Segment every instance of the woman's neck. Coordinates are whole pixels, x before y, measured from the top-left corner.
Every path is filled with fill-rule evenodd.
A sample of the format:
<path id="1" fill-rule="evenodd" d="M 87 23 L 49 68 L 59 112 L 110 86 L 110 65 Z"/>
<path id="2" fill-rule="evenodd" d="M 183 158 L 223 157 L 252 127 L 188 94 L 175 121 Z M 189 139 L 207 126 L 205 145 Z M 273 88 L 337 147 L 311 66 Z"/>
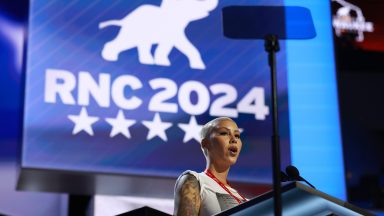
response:
<path id="1" fill-rule="evenodd" d="M 226 185 L 228 185 L 227 180 L 227 178 L 230 166 L 218 166 L 212 163 L 208 165 L 207 168 L 218 180 Z"/>

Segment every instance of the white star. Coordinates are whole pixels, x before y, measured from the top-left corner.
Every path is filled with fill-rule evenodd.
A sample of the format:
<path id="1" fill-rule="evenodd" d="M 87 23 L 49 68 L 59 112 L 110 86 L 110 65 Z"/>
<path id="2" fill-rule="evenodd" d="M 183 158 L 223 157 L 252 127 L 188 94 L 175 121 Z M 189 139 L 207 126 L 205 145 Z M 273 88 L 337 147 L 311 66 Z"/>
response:
<path id="1" fill-rule="evenodd" d="M 124 135 L 125 137 L 130 138 L 131 138 L 131 136 L 128 128 L 136 123 L 136 121 L 135 120 L 125 119 L 125 117 L 122 110 L 119 110 L 118 114 L 117 114 L 116 118 L 107 118 L 105 119 L 112 127 L 110 135 L 110 137 L 113 137 L 120 133 Z"/>
<path id="2" fill-rule="evenodd" d="M 162 140 L 167 141 L 167 137 L 165 131 L 166 130 L 173 125 L 171 124 L 173 123 L 166 122 L 162 122 L 158 113 L 156 113 L 154 117 L 153 121 L 142 121 L 143 125 L 145 125 L 149 130 L 147 137 L 147 140 L 149 140 L 157 136 L 159 136 Z"/>
<path id="3" fill-rule="evenodd" d="M 194 139 L 198 142 L 200 142 L 200 132 L 203 126 L 202 125 L 198 125 L 196 120 L 195 117 L 196 116 L 191 116 L 190 120 L 188 124 L 184 124 L 182 123 L 178 124 L 178 127 L 182 129 L 185 133 L 183 140 L 183 143 L 185 143 L 192 139 Z"/>
<path id="4" fill-rule="evenodd" d="M 74 130 L 73 128 L 72 134 L 76 134 L 83 130 L 89 134 L 89 135 L 93 136 L 93 130 L 91 125 L 97 121 L 98 121 L 99 118 L 98 117 L 88 116 L 88 114 L 85 108 L 86 107 L 82 107 L 81 111 L 79 115 L 68 115 L 68 117 L 71 121 L 75 123 Z"/>

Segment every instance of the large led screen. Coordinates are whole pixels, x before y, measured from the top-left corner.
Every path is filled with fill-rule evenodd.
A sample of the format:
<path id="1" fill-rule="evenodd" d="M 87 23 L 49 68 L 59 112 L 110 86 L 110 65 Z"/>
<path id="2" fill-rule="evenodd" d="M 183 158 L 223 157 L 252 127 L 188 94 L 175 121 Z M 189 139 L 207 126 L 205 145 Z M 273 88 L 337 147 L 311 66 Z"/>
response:
<path id="1" fill-rule="evenodd" d="M 203 124 L 219 115 L 233 118 L 242 130 L 243 150 L 237 164 L 231 171 L 231 178 L 240 181 L 271 183 L 271 130 L 270 74 L 263 40 L 232 40 L 224 37 L 222 32 L 221 13 L 222 8 L 229 5 L 249 5 L 280 4 L 280 1 L 190 0 L 122 0 L 116 1 L 86 0 L 70 1 L 54 0 L 50 1 L 36 0 L 31 2 L 28 42 L 22 167 L 119 174 L 175 177 L 187 169 L 202 171 L 205 167 L 205 160 L 199 144 L 199 131 Z M 277 58 L 279 110 L 282 157 L 283 164 L 290 164 L 288 103 L 286 71 L 285 44 L 281 43 Z"/>

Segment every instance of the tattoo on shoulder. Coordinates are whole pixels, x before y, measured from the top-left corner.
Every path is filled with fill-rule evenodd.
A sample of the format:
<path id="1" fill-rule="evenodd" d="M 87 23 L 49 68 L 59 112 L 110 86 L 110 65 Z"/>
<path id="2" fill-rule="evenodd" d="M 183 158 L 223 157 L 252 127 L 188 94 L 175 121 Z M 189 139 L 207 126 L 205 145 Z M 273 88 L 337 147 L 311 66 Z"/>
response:
<path id="1" fill-rule="evenodd" d="M 200 204 L 200 186 L 198 180 L 192 175 L 188 174 L 184 176 L 179 189 L 179 203 L 178 208 L 177 215 L 197 215 L 199 214 Z"/>

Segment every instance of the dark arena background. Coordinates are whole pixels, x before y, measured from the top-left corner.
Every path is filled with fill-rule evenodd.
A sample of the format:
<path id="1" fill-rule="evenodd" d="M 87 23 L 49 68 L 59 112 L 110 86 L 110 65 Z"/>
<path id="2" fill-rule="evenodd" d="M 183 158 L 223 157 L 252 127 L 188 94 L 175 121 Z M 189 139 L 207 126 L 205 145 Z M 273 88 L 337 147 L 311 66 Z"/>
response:
<path id="1" fill-rule="evenodd" d="M 277 54 L 277 87 L 281 159 L 281 169 L 293 164 L 300 170 L 300 174 L 320 191 L 376 215 L 384 215 L 384 22 L 382 16 L 384 2 L 377 0 L 310 0 L 161 0 L 76 0 L 70 1 L 58 0 L 0 1 L 0 125 L 0 215 L 117 215 L 147 206 L 168 214 L 173 214 L 173 188 L 177 177 L 185 170 L 204 171 L 205 161 L 199 145 L 199 132 L 203 124 L 218 116 L 228 116 L 235 120 L 241 129 L 243 148 L 237 164 L 232 168 L 229 180 L 249 198 L 256 197 L 271 190 L 273 185 L 271 148 L 272 120 L 272 102 L 269 68 L 263 40 L 234 40 L 223 36 L 222 9 L 228 6 L 297 6 L 309 11 L 315 34 L 313 38 L 280 40 L 280 50 Z M 287 14 L 285 32 L 300 30 L 288 28 L 289 18 Z M 181 28 L 175 20 L 184 23 Z"/>

